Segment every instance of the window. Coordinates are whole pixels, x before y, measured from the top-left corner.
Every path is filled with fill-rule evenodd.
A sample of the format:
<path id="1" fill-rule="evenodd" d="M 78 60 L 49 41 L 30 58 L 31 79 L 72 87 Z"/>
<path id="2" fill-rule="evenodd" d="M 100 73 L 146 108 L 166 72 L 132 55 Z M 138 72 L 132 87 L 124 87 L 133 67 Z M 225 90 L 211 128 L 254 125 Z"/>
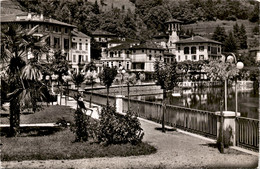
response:
<path id="1" fill-rule="evenodd" d="M 77 48 L 77 43 L 73 42 L 72 43 L 72 49 L 76 50 Z"/>
<path id="2" fill-rule="evenodd" d="M 161 53 L 163 51 L 158 52 Z"/>
<path id="3" fill-rule="evenodd" d="M 49 25 L 46 25 L 45 30 L 45 31 L 49 31 L 50 29 Z"/>
<path id="4" fill-rule="evenodd" d="M 144 50 L 142 50 L 142 53 L 144 53 Z"/>
<path id="5" fill-rule="evenodd" d="M 178 47 L 178 52 L 180 52 L 180 47 Z"/>
<path id="6" fill-rule="evenodd" d="M 85 50 L 88 50 L 88 43 L 86 43 L 85 46 Z"/>
<path id="7" fill-rule="evenodd" d="M 76 55 L 73 55 L 73 62 L 76 62 Z"/>
<path id="8" fill-rule="evenodd" d="M 110 52 L 110 57 L 114 57 L 114 52 Z"/>
<path id="9" fill-rule="evenodd" d="M 136 53 L 136 50 L 133 50 L 133 53 Z"/>
<path id="10" fill-rule="evenodd" d="M 148 51 L 151 53 L 151 50 Z"/>
<path id="11" fill-rule="evenodd" d="M 81 61 L 82 63 L 83 57 L 82 55 L 78 55 L 78 62 L 80 65 Z"/>
<path id="12" fill-rule="evenodd" d="M 185 56 L 185 60 L 188 60 L 188 56 L 186 54 Z"/>
<path id="13" fill-rule="evenodd" d="M 184 50 L 184 54 L 189 54 L 189 47 L 185 47 Z"/>
<path id="14" fill-rule="evenodd" d="M 159 56 L 160 60 L 162 60 L 162 56 Z"/>
<path id="15" fill-rule="evenodd" d="M 149 60 L 152 60 L 152 55 L 149 55 Z"/>
<path id="16" fill-rule="evenodd" d="M 155 49 L 154 53 L 158 52 L 156 51 Z"/>
<path id="17" fill-rule="evenodd" d="M 142 69 L 143 71 L 145 64 L 143 63 L 133 63 L 133 69 Z"/>
<path id="18" fill-rule="evenodd" d="M 210 45 L 209 47 L 208 45 L 208 51 L 212 50 L 211 49 Z"/>
<path id="19" fill-rule="evenodd" d="M 99 38 L 99 41 L 101 41 L 101 38 Z"/>
<path id="20" fill-rule="evenodd" d="M 217 47 L 211 47 L 211 54 L 217 54 Z"/>
<path id="21" fill-rule="evenodd" d="M 204 51 L 204 46 L 199 46 L 199 51 Z"/>
<path id="22" fill-rule="evenodd" d="M 50 47 L 50 37 L 49 36 L 46 40 L 46 42 Z"/>
<path id="23" fill-rule="evenodd" d="M 57 32 L 58 32 L 58 27 L 56 26 L 54 31 Z"/>
<path id="24" fill-rule="evenodd" d="M 55 38 L 54 36 L 54 47 L 56 48 L 60 48 L 60 38 Z"/>
<path id="25" fill-rule="evenodd" d="M 111 62 L 111 67 L 113 67 L 113 62 Z"/>
<path id="26" fill-rule="evenodd" d="M 69 39 L 64 39 L 64 49 L 69 49 Z"/>
<path id="27" fill-rule="evenodd" d="M 121 51 L 118 51 L 118 57 L 121 57 Z"/>
<path id="28" fill-rule="evenodd" d="M 86 60 L 87 62 L 88 60 L 88 55 L 85 56 Z"/>
<path id="29" fill-rule="evenodd" d="M 121 67 L 122 66 L 120 61 L 119 63 L 119 67 Z"/>
<path id="30" fill-rule="evenodd" d="M 196 54 L 196 47 L 191 47 L 191 54 Z"/>
<path id="31" fill-rule="evenodd" d="M 218 48 L 218 52 L 220 52 L 220 48 Z"/>
<path id="32" fill-rule="evenodd" d="M 109 67 L 109 62 L 107 62 L 107 67 Z"/>
<path id="33" fill-rule="evenodd" d="M 65 29 L 65 33 L 68 33 L 68 29 L 66 27 Z"/>
<path id="34" fill-rule="evenodd" d="M 129 70 L 129 62 L 127 62 L 127 68 L 125 69 Z"/>
<path id="35" fill-rule="evenodd" d="M 81 39 L 78 40 L 81 41 Z"/>
<path id="36" fill-rule="evenodd" d="M 82 50 L 82 43 L 79 43 L 79 50 Z"/>
<path id="37" fill-rule="evenodd" d="M 199 58 L 200 60 L 204 60 L 204 55 L 200 55 Z"/>
<path id="38" fill-rule="evenodd" d="M 130 52 L 128 51 L 126 51 L 127 57 L 128 59 L 129 57 Z"/>
<path id="39" fill-rule="evenodd" d="M 192 55 L 192 60 L 197 60 L 197 59 L 196 55 Z"/>
<path id="40" fill-rule="evenodd" d="M 178 61 L 180 61 L 180 54 L 178 57 Z"/>

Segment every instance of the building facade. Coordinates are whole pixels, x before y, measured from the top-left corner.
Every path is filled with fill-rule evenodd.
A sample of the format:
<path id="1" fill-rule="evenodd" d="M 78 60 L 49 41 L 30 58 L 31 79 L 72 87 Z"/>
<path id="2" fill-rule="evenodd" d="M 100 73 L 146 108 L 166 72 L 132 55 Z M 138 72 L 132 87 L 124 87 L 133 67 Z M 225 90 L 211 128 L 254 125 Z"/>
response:
<path id="1" fill-rule="evenodd" d="M 43 35 L 48 35 L 48 38 L 46 40 L 47 43 L 53 51 L 57 50 L 61 50 L 66 56 L 67 59 L 70 63 L 74 70 L 78 71 L 81 67 L 77 64 L 79 63 L 81 64 L 85 63 L 84 64 L 90 61 L 90 38 L 82 33 L 76 30 L 75 31 L 76 26 L 62 22 L 59 21 L 52 18 L 48 18 L 43 16 L 42 14 L 38 14 L 32 13 L 28 12 L 30 13 L 25 13 L 16 15 L 12 15 L 2 16 L 1 19 L 1 24 L 15 23 L 20 25 L 25 29 L 30 29 L 38 25 L 37 32 L 36 34 Z M 82 39 L 85 38 L 84 41 L 85 39 L 84 46 L 87 38 L 88 47 L 87 48 L 83 47 L 81 51 L 84 55 L 83 59 L 82 58 L 80 62 L 76 58 L 76 62 L 73 62 L 73 55 L 79 51 L 72 50 L 72 41 L 75 42 L 80 39 L 84 40 Z M 48 61 L 47 54 L 43 54 L 40 59 Z M 82 60 L 87 56 L 88 59 Z M 75 40 L 72 39 L 74 38 Z M 87 49 L 88 51 L 85 50 Z"/>
<path id="2" fill-rule="evenodd" d="M 179 62 L 185 61 L 188 60 L 192 61 L 207 60 L 216 60 L 221 58 L 221 51 L 222 51 L 221 47 L 221 43 L 216 41 L 211 40 L 200 36 L 196 36 L 189 38 L 178 41 L 175 43 L 177 49 L 175 55 L 176 53 L 176 61 Z"/>

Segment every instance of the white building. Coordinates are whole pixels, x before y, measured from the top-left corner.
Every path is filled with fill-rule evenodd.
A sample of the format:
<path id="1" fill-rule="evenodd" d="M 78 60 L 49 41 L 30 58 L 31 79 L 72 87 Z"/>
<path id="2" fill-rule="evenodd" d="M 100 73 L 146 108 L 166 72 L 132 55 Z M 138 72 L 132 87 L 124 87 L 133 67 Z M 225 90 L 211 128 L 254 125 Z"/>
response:
<path id="1" fill-rule="evenodd" d="M 72 68 L 74 72 L 80 72 L 83 68 L 85 64 L 89 63 L 91 59 L 90 54 L 90 42 L 91 38 L 83 33 L 78 31 L 79 30 L 74 29 L 72 32 L 72 46 L 71 50 L 72 62 L 71 61 Z"/>
<path id="2" fill-rule="evenodd" d="M 176 53 L 176 58 L 177 62 L 179 62 L 189 60 L 193 61 L 206 60 L 216 60 L 221 58 L 221 51 L 222 51 L 221 47 L 222 43 L 209 39 L 199 36 L 196 36 L 189 38 L 177 41 L 178 42 L 175 42 L 177 49 L 175 55 Z"/>

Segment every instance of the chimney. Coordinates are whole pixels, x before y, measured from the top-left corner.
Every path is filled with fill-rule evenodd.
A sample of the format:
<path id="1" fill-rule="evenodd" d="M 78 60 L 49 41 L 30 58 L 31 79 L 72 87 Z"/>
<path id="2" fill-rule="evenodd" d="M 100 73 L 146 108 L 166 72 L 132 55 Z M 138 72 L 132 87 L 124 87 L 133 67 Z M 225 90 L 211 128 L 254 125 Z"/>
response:
<path id="1" fill-rule="evenodd" d="M 27 18 L 30 20 L 32 18 L 32 14 L 31 14 L 30 10 L 29 10 Z"/>
<path id="2" fill-rule="evenodd" d="M 40 16 L 40 20 L 44 20 L 43 14 L 41 12 Z"/>

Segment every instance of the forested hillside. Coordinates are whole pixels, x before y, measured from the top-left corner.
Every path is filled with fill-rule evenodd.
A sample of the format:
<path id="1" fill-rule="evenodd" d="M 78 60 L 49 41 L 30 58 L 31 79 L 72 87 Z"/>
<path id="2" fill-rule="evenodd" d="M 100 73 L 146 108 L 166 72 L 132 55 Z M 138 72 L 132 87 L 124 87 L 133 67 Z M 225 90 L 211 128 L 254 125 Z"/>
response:
<path id="1" fill-rule="evenodd" d="M 258 22 L 259 24 L 259 3 L 252 0 L 166 0 L 73 0 L 51 0 L 47 1 L 37 0 L 32 1 L 24 0 L 9 0 L 9 2 L 1 3 L 2 7 L 1 14 L 7 11 L 17 13 L 17 11 L 20 7 L 23 11 L 28 11 L 42 13 L 47 16 L 72 24 L 76 25 L 80 31 L 88 34 L 97 29 L 102 29 L 116 34 L 119 36 L 129 37 L 138 39 L 142 41 L 146 40 L 157 34 L 165 31 L 165 21 L 174 18 L 183 21 L 183 23 L 181 34 L 190 35 L 200 35 L 212 38 L 217 27 L 219 26 L 224 29 L 225 38 L 231 33 L 233 33 L 234 25 L 238 24 L 239 27 L 244 27 L 245 32 L 243 37 L 248 40 L 246 47 L 253 47 L 258 45 L 259 31 Z M 238 44 L 236 49 L 240 49 Z"/>
<path id="2" fill-rule="evenodd" d="M 98 0 L 52 0 L 48 1 L 36 0 L 32 1 L 22 0 L 17 0 L 22 8 L 26 11 L 30 10 L 34 12 L 42 13 L 46 16 L 50 16 L 59 20 L 73 24 L 79 27 L 80 30 L 88 34 L 97 29 L 103 29 L 121 36 L 134 37 L 141 40 L 149 38 L 156 34 L 165 30 L 164 22 L 172 18 L 178 19 L 182 21 L 186 24 L 196 23 L 199 21 L 205 21 L 228 20 L 234 21 L 238 19 L 248 20 L 252 23 L 255 23 L 259 21 L 259 3 L 252 0 L 249 1 L 245 0 L 167 0 Z"/>

